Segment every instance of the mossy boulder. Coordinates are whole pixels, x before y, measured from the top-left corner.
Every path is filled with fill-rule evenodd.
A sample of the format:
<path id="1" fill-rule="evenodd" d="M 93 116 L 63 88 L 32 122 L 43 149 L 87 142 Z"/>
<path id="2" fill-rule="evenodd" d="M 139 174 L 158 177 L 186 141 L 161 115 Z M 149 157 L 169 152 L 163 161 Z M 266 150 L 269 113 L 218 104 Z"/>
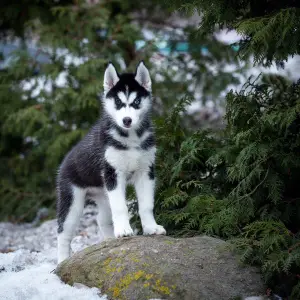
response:
<path id="1" fill-rule="evenodd" d="M 215 238 L 204 236 L 189 238 L 174 238 L 163 236 L 137 236 L 128 238 L 112 239 L 90 247 L 76 253 L 70 258 L 58 265 L 55 272 L 64 282 L 69 284 L 80 283 L 90 287 L 97 287 L 111 299 L 138 300 L 156 299 L 193 300 L 207 299 L 211 300 L 230 299 L 243 299 L 248 296 L 256 296 L 262 294 L 264 290 L 263 284 L 257 269 L 250 267 L 243 267 L 238 263 L 236 257 L 226 248 L 226 242 Z"/>

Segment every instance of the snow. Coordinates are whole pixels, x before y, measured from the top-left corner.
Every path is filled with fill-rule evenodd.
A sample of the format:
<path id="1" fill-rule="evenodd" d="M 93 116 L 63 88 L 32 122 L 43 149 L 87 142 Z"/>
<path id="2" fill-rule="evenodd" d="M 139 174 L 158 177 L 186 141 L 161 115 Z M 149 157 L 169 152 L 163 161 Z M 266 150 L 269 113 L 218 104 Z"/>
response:
<path id="1" fill-rule="evenodd" d="M 66 285 L 52 272 L 56 266 L 56 220 L 49 220 L 34 228 L 31 224 L 25 224 L 17 225 L 10 223 L 0 223 L 0 300 L 53 300 L 103 300 L 107 299 L 106 295 L 101 295 L 100 290 L 96 288 L 89 288 L 81 284 L 77 283 L 73 286 Z M 71 245 L 73 252 L 79 251 L 91 245 L 101 241 L 97 234 L 96 215 L 96 209 L 92 206 L 87 206 L 85 210 L 78 229 Z"/>
<path id="2" fill-rule="evenodd" d="M 0 278 L 0 299 L 4 300 L 21 299 L 47 300 L 50 299 L 79 299 L 83 300 L 86 299 L 97 300 L 101 299 L 99 295 L 99 290 L 95 288 L 90 289 L 88 288 L 75 288 L 62 283 L 56 275 L 50 272 L 54 269 L 54 264 L 45 262 L 43 263 L 31 266 L 21 271 L 17 272 L 11 271 L 3 274 Z M 24 253 L 24 250 L 18 250 L 17 256 L 20 255 L 24 256 L 29 259 L 30 262 L 35 261 L 36 257 L 30 257 L 30 253 Z M 13 257 L 11 263 L 13 264 L 15 260 Z M 0 255 L 0 260 L 4 259 Z M 15 256 L 14 252 L 11 256 Z M 102 299 L 106 299 L 106 297 L 102 297 Z"/>

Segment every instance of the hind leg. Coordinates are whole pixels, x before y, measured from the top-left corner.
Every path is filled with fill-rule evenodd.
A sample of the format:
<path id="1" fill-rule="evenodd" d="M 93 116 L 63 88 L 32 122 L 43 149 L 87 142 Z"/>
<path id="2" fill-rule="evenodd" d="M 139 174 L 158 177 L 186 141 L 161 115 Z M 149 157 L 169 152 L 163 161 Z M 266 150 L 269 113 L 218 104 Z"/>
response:
<path id="1" fill-rule="evenodd" d="M 73 185 L 67 185 L 60 188 L 58 192 L 57 212 L 58 228 L 57 246 L 58 248 L 58 264 L 70 256 L 71 249 L 70 244 L 75 232 L 76 227 L 78 224 L 83 211 L 85 200 L 86 191 L 80 188 Z"/>
<path id="2" fill-rule="evenodd" d="M 108 198 L 104 190 L 99 193 L 95 199 L 98 209 L 97 221 L 99 229 L 99 234 L 101 238 L 101 239 L 105 240 L 109 238 L 113 238 L 114 237 L 114 233 L 112 217 L 111 211 Z"/>

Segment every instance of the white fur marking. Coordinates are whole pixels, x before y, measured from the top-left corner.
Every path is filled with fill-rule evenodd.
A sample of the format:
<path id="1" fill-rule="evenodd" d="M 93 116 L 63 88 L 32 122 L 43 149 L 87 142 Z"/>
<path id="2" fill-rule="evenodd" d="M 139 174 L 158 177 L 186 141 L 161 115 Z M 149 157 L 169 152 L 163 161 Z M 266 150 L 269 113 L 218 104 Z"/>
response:
<path id="1" fill-rule="evenodd" d="M 129 220 L 128 208 L 127 208 L 125 196 L 126 178 L 119 173 L 117 177 L 117 187 L 111 191 L 107 191 L 109 201 L 111 210 L 114 229 L 114 234 L 116 238 L 125 236 L 129 236 L 133 235 L 133 231 L 130 225 Z"/>
<path id="2" fill-rule="evenodd" d="M 125 174 L 130 173 L 136 171 L 141 171 L 143 170 L 149 172 L 149 167 L 153 162 L 154 164 L 156 148 L 154 147 L 146 151 L 141 150 L 137 149 L 123 150 L 119 150 L 113 147 L 108 147 L 105 152 L 105 158 L 109 164 L 117 170 L 121 172 L 125 172 Z"/>
<path id="3" fill-rule="evenodd" d="M 117 94 L 120 100 L 125 104 L 127 103 L 127 98 L 124 92 L 120 92 Z"/>
<path id="4" fill-rule="evenodd" d="M 132 92 L 132 94 L 131 92 L 128 98 L 128 103 L 130 104 L 136 99 L 137 95 L 137 93 L 136 92 Z"/>
<path id="5" fill-rule="evenodd" d="M 112 64 L 109 64 L 105 71 L 103 84 L 104 88 L 105 95 L 113 86 L 115 86 L 116 84 L 119 80 L 119 78 L 117 74 L 116 70 Z"/>
<path id="6" fill-rule="evenodd" d="M 149 179 L 148 172 L 139 172 L 135 175 L 135 179 L 134 181 L 137 197 L 138 198 L 139 212 L 143 229 L 143 235 L 149 235 L 158 234 L 156 235 L 166 234 L 166 230 L 162 226 L 157 224 L 154 217 L 153 213 L 154 203 L 154 195 L 155 181 Z"/>
<path id="7" fill-rule="evenodd" d="M 103 240 L 114 237 L 113 225 L 111 211 L 109 203 L 108 197 L 104 189 L 96 188 L 98 189 L 92 189 L 92 194 L 91 198 L 96 202 L 98 209 L 97 222 L 99 229 L 99 234 Z M 89 193 L 90 191 L 91 189 L 89 189 Z"/>
<path id="8" fill-rule="evenodd" d="M 85 200 L 86 190 L 73 186 L 73 201 L 69 209 L 67 216 L 63 225 L 63 232 L 59 233 L 57 238 L 58 246 L 58 263 L 59 263 L 68 258 L 70 255 L 71 250 L 70 245 L 72 239 L 77 225 L 78 224 L 83 211 L 84 205 Z"/>
<path id="9" fill-rule="evenodd" d="M 142 61 L 138 66 L 136 72 L 135 80 L 142 86 L 146 89 L 146 90 L 151 91 L 151 80 L 150 75 L 148 70 Z"/>

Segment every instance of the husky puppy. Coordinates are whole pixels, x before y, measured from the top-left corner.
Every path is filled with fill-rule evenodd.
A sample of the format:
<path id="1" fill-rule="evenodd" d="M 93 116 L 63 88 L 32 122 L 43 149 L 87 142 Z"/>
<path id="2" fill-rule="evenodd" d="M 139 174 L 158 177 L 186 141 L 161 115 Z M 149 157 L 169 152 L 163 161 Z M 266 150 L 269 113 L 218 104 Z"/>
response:
<path id="1" fill-rule="evenodd" d="M 76 145 L 71 150 L 65 157 L 58 171 L 57 182 L 57 209 L 58 231 L 58 264 L 70 256 L 70 244 L 84 207 L 85 200 L 88 196 L 95 201 L 98 207 L 98 213 L 97 220 L 102 238 L 130 236 L 134 234 L 130 225 L 125 196 L 126 186 L 129 182 L 134 185 L 136 192 L 143 231 L 144 235 L 162 234 L 166 233 L 165 229 L 156 223 L 153 213 L 155 181 L 154 166 L 156 149 L 153 127 L 151 121 L 151 109 L 152 105 L 151 90 L 151 81 L 149 73 L 144 63 L 140 62 L 137 67 L 135 74 L 127 73 L 119 75 L 112 63 L 108 64 L 104 76 L 104 92 L 102 100 L 103 107 L 101 117 L 82 140 Z"/>

